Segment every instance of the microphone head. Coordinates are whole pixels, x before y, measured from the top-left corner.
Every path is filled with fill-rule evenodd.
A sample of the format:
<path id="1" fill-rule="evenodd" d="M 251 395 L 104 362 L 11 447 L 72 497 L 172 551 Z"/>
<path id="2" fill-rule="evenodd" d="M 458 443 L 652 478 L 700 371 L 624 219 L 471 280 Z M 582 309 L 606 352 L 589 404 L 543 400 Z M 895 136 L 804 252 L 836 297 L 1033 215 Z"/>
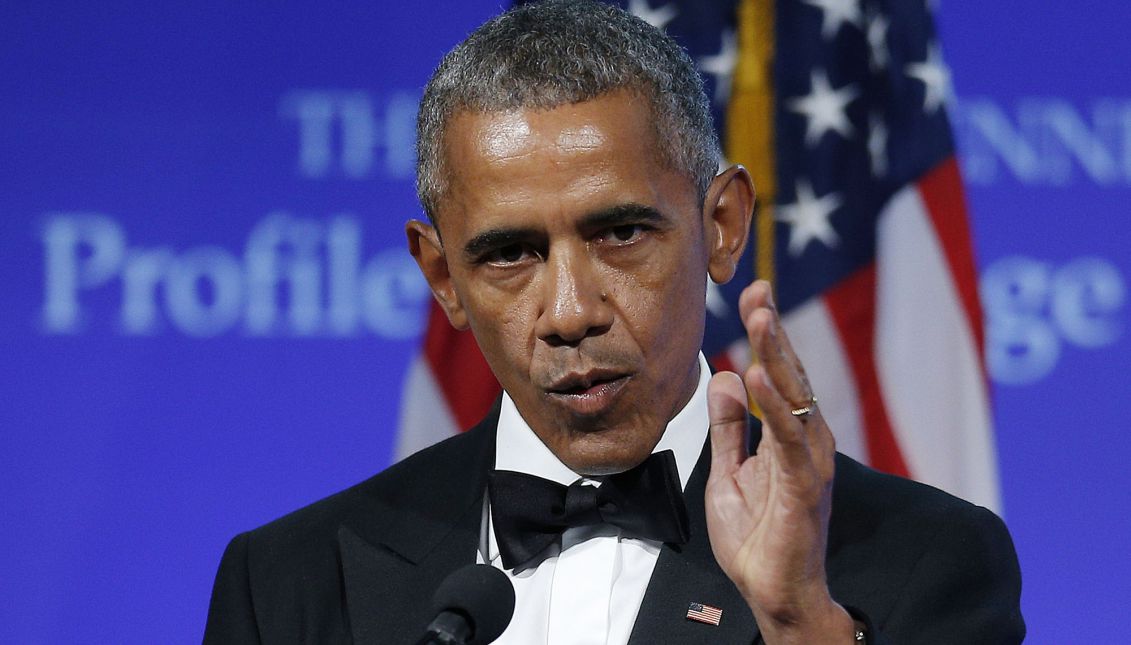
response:
<path id="1" fill-rule="evenodd" d="M 515 596 L 512 584 L 503 572 L 489 565 L 474 564 L 463 567 L 453 572 L 440 584 L 433 597 L 433 608 L 435 614 L 445 611 L 454 611 L 466 615 L 473 629 L 468 645 L 486 645 L 499 637 L 508 626 L 514 612 Z"/>

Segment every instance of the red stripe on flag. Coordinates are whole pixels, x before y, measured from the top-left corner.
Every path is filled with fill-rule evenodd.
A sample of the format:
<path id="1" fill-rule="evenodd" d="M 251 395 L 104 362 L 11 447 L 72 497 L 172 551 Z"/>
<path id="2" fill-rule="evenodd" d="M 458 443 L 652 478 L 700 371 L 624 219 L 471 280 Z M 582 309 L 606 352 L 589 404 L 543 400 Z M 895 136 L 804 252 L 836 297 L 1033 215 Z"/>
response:
<path id="1" fill-rule="evenodd" d="M 981 309 L 977 291 L 977 274 L 973 254 L 973 248 L 961 178 L 956 160 L 953 155 L 922 177 L 918 183 L 920 193 L 938 239 L 942 247 L 971 331 L 977 343 L 979 358 L 984 370 L 984 329 Z"/>
<path id="2" fill-rule="evenodd" d="M 907 465 L 894 435 L 881 390 L 875 363 L 875 336 L 876 314 L 875 308 L 876 272 L 874 264 L 869 264 L 824 293 L 823 297 L 836 328 L 856 382 L 870 465 L 885 472 L 909 477 Z"/>
<path id="3" fill-rule="evenodd" d="M 460 331 L 453 328 L 437 302 L 433 301 L 429 314 L 428 328 L 424 340 L 424 353 L 431 372 L 460 430 L 467 430 L 486 415 L 501 389 L 482 354 L 470 331 Z"/>
<path id="4" fill-rule="evenodd" d="M 738 369 L 731 359 L 726 350 L 723 350 L 708 359 L 709 363 L 716 371 L 725 371 L 738 372 Z"/>

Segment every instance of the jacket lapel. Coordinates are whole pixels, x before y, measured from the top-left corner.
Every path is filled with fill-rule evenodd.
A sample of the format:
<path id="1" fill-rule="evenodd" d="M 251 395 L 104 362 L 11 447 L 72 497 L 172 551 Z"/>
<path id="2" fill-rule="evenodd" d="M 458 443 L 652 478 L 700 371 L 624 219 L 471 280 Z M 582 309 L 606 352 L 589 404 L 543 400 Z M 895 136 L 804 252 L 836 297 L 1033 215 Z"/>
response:
<path id="1" fill-rule="evenodd" d="M 346 612 L 355 644 L 410 642 L 419 637 L 430 618 L 431 594 L 451 571 L 476 561 L 486 477 L 493 466 L 498 404 L 482 423 L 440 448 L 427 471 L 413 468 L 408 461 L 393 467 L 404 469 L 396 491 L 382 491 L 363 512 L 343 523 L 338 532 Z M 663 545 L 629 641 L 631 645 L 671 642 L 694 644 L 743 644 L 755 642 L 759 631 L 745 600 L 719 567 L 710 548 L 705 519 L 704 494 L 710 463 L 709 442 L 704 447 L 684 493 L 689 517 L 690 539 L 686 545 Z M 716 627 L 686 618 L 690 602 L 722 609 L 720 624 Z M 756 445 L 759 434 L 755 426 L 751 445 Z"/>
<path id="2" fill-rule="evenodd" d="M 397 487 L 377 492 L 367 509 L 343 523 L 338 532 L 345 605 L 355 644 L 410 642 L 420 636 L 431 617 L 431 595 L 446 576 L 459 567 L 476 562 L 487 472 L 492 468 L 498 407 L 478 426 L 434 449 L 425 469 L 417 466 L 411 458 L 393 467 L 402 471 L 388 480 L 397 480 Z"/>
<path id="3" fill-rule="evenodd" d="M 644 597 L 629 643 L 633 645 L 645 645 L 653 643 L 720 644 L 753 643 L 758 635 L 758 629 L 750 609 L 734 585 L 718 566 L 710 546 L 705 519 L 704 498 L 706 481 L 710 468 L 710 448 L 707 442 L 684 491 L 690 524 L 690 540 L 683 546 L 664 544 Z M 690 603 L 698 603 L 723 610 L 720 622 L 716 627 L 686 618 Z"/>

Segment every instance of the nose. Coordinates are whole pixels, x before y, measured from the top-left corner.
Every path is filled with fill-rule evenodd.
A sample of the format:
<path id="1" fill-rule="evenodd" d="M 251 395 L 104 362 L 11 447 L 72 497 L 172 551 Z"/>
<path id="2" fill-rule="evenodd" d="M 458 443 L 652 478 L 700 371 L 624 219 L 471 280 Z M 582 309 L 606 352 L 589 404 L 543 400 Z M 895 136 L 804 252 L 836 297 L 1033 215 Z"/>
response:
<path id="1" fill-rule="evenodd" d="M 534 331 L 538 338 L 552 345 L 575 345 L 585 338 L 607 332 L 613 321 L 613 307 L 608 301 L 600 274 L 584 250 L 559 248 L 552 251 L 546 265 L 542 287 L 543 293 L 543 306 Z"/>

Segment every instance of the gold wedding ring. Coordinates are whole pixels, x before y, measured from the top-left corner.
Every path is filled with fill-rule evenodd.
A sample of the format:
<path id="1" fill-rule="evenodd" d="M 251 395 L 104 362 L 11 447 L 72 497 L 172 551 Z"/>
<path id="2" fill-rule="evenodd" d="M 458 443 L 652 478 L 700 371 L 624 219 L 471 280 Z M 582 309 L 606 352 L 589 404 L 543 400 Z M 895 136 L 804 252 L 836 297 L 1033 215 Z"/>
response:
<path id="1" fill-rule="evenodd" d="M 811 396 L 809 401 L 806 405 L 795 408 L 791 410 L 791 414 L 795 417 L 806 417 L 811 415 L 816 409 L 817 399 L 815 396 Z"/>

